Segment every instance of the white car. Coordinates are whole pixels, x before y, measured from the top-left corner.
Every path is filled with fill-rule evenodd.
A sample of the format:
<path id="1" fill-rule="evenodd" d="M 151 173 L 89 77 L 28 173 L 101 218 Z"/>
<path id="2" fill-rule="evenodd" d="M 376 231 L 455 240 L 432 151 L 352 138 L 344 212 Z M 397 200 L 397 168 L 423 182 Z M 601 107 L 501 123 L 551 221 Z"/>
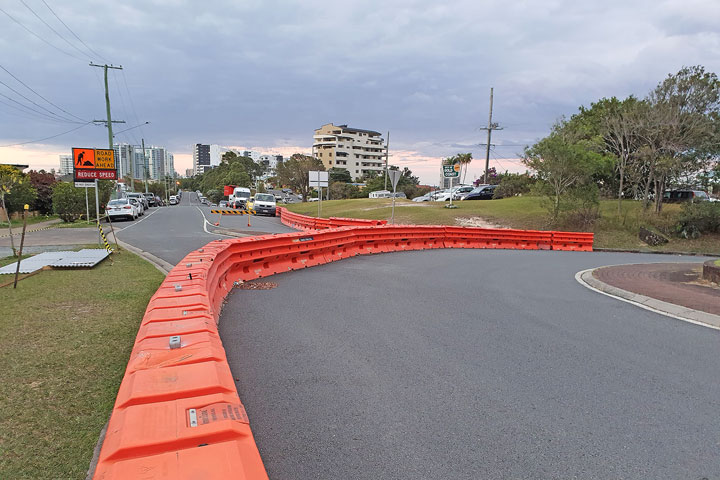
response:
<path id="1" fill-rule="evenodd" d="M 109 220 L 113 221 L 119 218 L 125 218 L 131 220 L 135 220 L 138 216 L 138 209 L 126 198 L 121 199 L 111 200 L 106 207 L 106 212 Z"/>
<path id="2" fill-rule="evenodd" d="M 133 197 L 128 197 L 128 199 L 135 207 L 138 212 L 138 216 L 143 216 L 145 211 L 144 203 L 137 198 Z"/>
<path id="3" fill-rule="evenodd" d="M 460 186 L 456 186 L 449 189 L 446 189 L 436 194 L 433 201 L 449 201 L 452 195 L 453 195 L 460 189 L 465 187 L 469 187 L 466 193 L 468 193 L 475 187 L 462 185 Z"/>
<path id="4" fill-rule="evenodd" d="M 175 205 L 179 202 L 178 201 L 177 197 L 173 195 L 169 197 L 169 204 L 171 205 Z"/>
<path id="5" fill-rule="evenodd" d="M 431 192 L 429 192 L 421 196 L 415 197 L 411 200 L 414 202 L 426 202 L 432 200 L 432 196 Z"/>
<path id="6" fill-rule="evenodd" d="M 254 210 L 258 214 L 266 214 L 272 216 L 276 216 L 276 203 L 275 196 L 271 194 L 265 193 L 258 193 L 254 195 L 256 196 L 250 198 L 248 203 L 248 207 Z"/>

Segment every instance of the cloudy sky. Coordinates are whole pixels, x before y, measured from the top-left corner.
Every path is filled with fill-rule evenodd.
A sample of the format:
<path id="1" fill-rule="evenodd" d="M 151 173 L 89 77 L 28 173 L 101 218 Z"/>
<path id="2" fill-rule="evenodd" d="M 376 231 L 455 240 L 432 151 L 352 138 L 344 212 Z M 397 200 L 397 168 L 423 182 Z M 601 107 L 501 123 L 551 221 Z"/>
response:
<path id="1" fill-rule="evenodd" d="M 720 0 L 623 0 L 469 1 L 393 0 L 378 1 L 166 0 L 0 0 L 0 162 L 26 162 L 33 168 L 58 168 L 58 154 L 69 153 L 72 146 L 107 147 L 107 132 L 103 126 L 83 125 L 87 121 L 106 118 L 101 69 L 88 66 L 90 61 L 124 66 L 109 73 L 112 118 L 126 121 L 116 132 L 149 120 L 149 125 L 117 134 L 116 141 L 166 146 L 174 155 L 179 173 L 190 167 L 193 143 L 211 143 L 287 154 L 310 151 L 313 129 L 330 122 L 391 133 L 391 163 L 410 167 L 426 183 L 437 182 L 440 158 L 462 152 L 474 152 L 468 178 L 482 175 L 484 147 L 490 87 L 494 87 L 494 118 L 504 129 L 493 133 L 491 164 L 500 170 L 518 170 L 517 158 L 524 145 L 545 136 L 553 122 L 604 96 L 644 95 L 664 77 L 686 65 L 703 64 L 709 71 L 720 72 Z M 41 140 L 76 128 L 68 134 Z"/>

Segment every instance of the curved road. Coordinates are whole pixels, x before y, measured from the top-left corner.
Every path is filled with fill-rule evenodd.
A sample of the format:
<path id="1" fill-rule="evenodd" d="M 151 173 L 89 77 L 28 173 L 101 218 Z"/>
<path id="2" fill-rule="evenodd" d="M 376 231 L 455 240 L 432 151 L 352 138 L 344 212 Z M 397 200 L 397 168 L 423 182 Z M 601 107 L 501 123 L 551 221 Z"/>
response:
<path id="1" fill-rule="evenodd" d="M 270 478 L 414 479 L 543 478 L 720 478 L 720 355 L 720 332 L 665 317 L 593 292 L 575 282 L 575 272 L 607 264 L 669 261 L 667 256 L 598 253 L 485 250 L 433 250 L 359 257 L 264 279 L 279 284 L 273 290 L 240 290 L 232 294 L 223 312 L 220 329 L 227 355 Z"/>
<path id="2" fill-rule="evenodd" d="M 228 358 L 270 478 L 280 479 L 557 478 L 720 478 L 720 355 L 720 332 L 659 315 L 591 291 L 574 281 L 575 272 L 602 265 L 699 260 L 694 258 L 608 253 L 484 250 L 431 250 L 359 257 L 259 280 L 278 283 L 272 290 L 239 290 L 228 298 L 219 327 Z M 188 252 L 222 236 L 206 233 L 194 194 L 188 193 L 180 206 L 163 208 L 118 232 L 118 237 L 173 264 L 179 262 Z M 245 225 L 246 217 L 222 219 L 223 226 L 261 232 L 292 231 L 273 218 L 253 218 L 250 230 Z"/>

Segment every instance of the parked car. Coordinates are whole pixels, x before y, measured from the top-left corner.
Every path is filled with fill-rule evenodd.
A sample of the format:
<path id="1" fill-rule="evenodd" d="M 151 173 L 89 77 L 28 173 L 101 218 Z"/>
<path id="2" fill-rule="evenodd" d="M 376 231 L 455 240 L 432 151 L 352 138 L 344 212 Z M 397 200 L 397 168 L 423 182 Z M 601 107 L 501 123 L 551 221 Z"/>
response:
<path id="1" fill-rule="evenodd" d="M 485 185 L 477 187 L 463 197 L 462 200 L 489 200 L 493 199 L 497 185 Z"/>
<path id="2" fill-rule="evenodd" d="M 411 200 L 414 202 L 422 202 L 431 201 L 432 197 L 432 192 L 429 192 L 421 196 L 415 197 Z"/>
<path id="3" fill-rule="evenodd" d="M 155 195 L 152 193 L 148 192 L 143 194 L 147 200 L 149 207 L 153 207 L 157 205 Z"/>
<path id="4" fill-rule="evenodd" d="M 178 201 L 177 197 L 173 195 L 169 197 L 169 204 L 171 205 L 175 205 L 179 202 Z"/>
<path id="5" fill-rule="evenodd" d="M 140 201 L 143 205 L 143 207 L 146 211 L 149 207 L 149 204 L 147 199 L 142 193 L 136 192 L 128 192 L 130 193 L 126 193 L 126 197 L 131 198 L 135 198 Z"/>
<path id="6" fill-rule="evenodd" d="M 403 192 L 397 192 L 393 194 L 395 198 L 401 198 L 406 199 L 407 197 L 405 193 Z"/>
<path id="7" fill-rule="evenodd" d="M 257 193 L 255 196 L 250 198 L 247 204 L 247 208 L 255 210 L 256 214 L 264 214 L 272 216 L 276 216 L 276 205 L 275 196 L 271 194 L 265 193 Z"/>
<path id="8" fill-rule="evenodd" d="M 465 186 L 460 186 L 455 189 L 453 195 L 453 200 L 459 200 L 466 195 L 472 191 L 472 190 L 477 187 L 474 187 L 470 185 L 463 185 Z"/>
<path id="9" fill-rule="evenodd" d="M 688 202 L 707 201 L 711 199 L 706 192 L 699 190 L 688 190 L 681 189 L 677 190 L 673 190 L 664 192 L 663 201 L 669 203 Z"/>
<path id="10" fill-rule="evenodd" d="M 119 218 L 125 218 L 131 220 L 135 220 L 138 216 L 137 209 L 127 197 L 122 199 L 117 199 L 109 201 L 106 207 L 106 211 L 109 221 L 112 221 Z"/>
<path id="11" fill-rule="evenodd" d="M 221 200 L 218 205 L 219 207 L 224 208 L 228 207 L 228 201 L 224 200 Z"/>
<path id="12" fill-rule="evenodd" d="M 128 197 L 128 199 L 135 207 L 138 212 L 138 216 L 143 216 L 145 210 L 143 202 L 138 199 L 134 197 Z"/>

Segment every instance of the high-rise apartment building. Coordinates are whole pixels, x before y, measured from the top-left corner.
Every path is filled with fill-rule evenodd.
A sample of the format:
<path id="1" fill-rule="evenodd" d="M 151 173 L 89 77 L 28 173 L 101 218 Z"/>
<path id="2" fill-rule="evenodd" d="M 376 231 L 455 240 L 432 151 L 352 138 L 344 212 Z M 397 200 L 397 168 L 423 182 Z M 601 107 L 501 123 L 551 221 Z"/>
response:
<path id="1" fill-rule="evenodd" d="M 194 175 L 202 174 L 207 170 L 220 165 L 223 154 L 229 150 L 216 144 L 212 144 L 208 145 L 204 144 L 196 144 L 193 151 L 193 163 Z"/>
<path id="2" fill-rule="evenodd" d="M 67 175 L 73 173 L 73 155 L 59 155 L 60 164 L 59 173 L 61 175 Z"/>
<path id="3" fill-rule="evenodd" d="M 125 143 L 121 143 L 119 144 L 114 144 L 113 148 L 115 152 L 115 160 L 118 173 L 118 178 L 122 178 L 131 175 L 130 169 L 134 167 L 135 150 L 136 146 Z M 135 169 L 132 174 L 135 178 L 142 178 L 142 172 Z"/>
<path id="4" fill-rule="evenodd" d="M 380 132 L 349 127 L 345 125 L 334 125 L 330 122 L 316 130 L 313 139 L 313 156 L 321 160 L 326 169 L 335 167 L 347 169 L 353 178 L 357 178 L 371 172 L 383 173 L 385 166 L 386 147 Z"/>

